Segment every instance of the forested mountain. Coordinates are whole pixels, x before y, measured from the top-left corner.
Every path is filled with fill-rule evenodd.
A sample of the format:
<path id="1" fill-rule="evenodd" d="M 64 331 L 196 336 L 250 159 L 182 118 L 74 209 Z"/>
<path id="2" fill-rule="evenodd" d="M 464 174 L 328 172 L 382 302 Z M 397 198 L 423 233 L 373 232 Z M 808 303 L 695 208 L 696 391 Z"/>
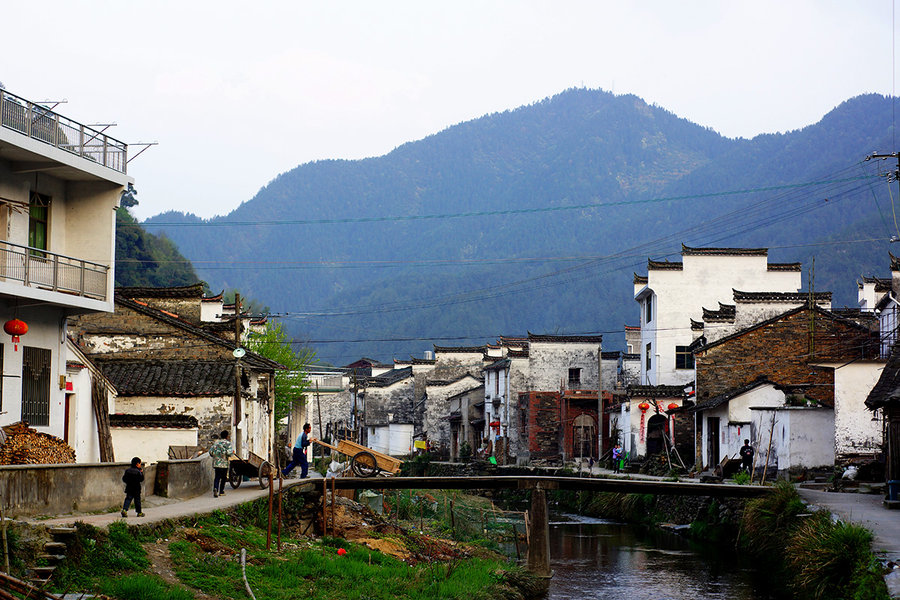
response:
<path id="1" fill-rule="evenodd" d="M 322 359 L 341 364 L 363 355 L 384 359 L 418 356 L 432 345 L 481 344 L 501 334 L 604 332 L 604 349 L 622 349 L 624 324 L 639 320 L 632 294 L 632 272 L 645 273 L 647 258 L 677 258 L 682 243 L 693 246 L 770 246 L 770 261 L 815 261 L 815 289 L 834 291 L 836 305 L 856 305 L 856 278 L 861 274 L 887 274 L 887 240 L 895 231 L 886 179 L 875 175 L 894 166 L 862 160 L 873 151 L 891 151 L 891 100 L 877 95 L 860 96 L 838 106 L 818 123 L 792 132 L 731 140 L 633 96 L 618 96 L 598 90 L 574 89 L 528 106 L 462 123 L 373 159 L 309 162 L 281 175 L 228 215 L 205 221 L 190 214 L 165 212 L 145 222 L 152 232 L 165 231 L 214 289 L 237 288 L 280 313 L 292 313 L 286 324 L 294 335 L 312 342 Z"/>
<path id="2" fill-rule="evenodd" d="M 146 232 L 124 205 L 116 211 L 116 260 L 115 285 L 128 287 L 139 286 L 158 287 L 187 285 L 195 283 L 199 280 L 191 264 L 178 250 L 172 242 L 163 236 L 159 236 Z"/>

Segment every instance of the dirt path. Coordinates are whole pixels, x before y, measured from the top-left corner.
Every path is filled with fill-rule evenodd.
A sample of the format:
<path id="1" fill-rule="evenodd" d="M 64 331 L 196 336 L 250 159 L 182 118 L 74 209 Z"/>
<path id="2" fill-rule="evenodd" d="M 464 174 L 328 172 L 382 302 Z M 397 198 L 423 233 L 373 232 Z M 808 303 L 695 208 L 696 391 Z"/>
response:
<path id="1" fill-rule="evenodd" d="M 197 600 L 219 600 L 217 597 L 211 596 L 197 589 L 188 587 L 180 581 L 174 571 L 174 566 L 169 555 L 168 544 L 156 542 L 158 543 L 147 543 L 143 545 L 147 553 L 147 557 L 150 562 L 150 570 L 155 574 L 162 578 L 166 583 L 182 587 L 191 591 Z"/>

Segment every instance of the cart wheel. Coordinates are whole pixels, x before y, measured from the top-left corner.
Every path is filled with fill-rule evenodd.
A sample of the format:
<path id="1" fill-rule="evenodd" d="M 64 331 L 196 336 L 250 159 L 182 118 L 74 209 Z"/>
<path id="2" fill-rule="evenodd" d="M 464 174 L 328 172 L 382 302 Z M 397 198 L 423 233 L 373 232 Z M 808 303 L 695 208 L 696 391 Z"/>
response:
<path id="1" fill-rule="evenodd" d="M 243 477 L 236 469 L 232 467 L 229 472 L 229 483 L 233 489 L 237 489 L 241 484 Z"/>
<path id="2" fill-rule="evenodd" d="M 374 476 L 378 470 L 376 459 L 372 453 L 365 451 L 361 451 L 352 458 L 351 466 L 353 471 L 357 476 L 362 478 Z"/>
<path id="3" fill-rule="evenodd" d="M 259 468 L 259 484 L 262 489 L 266 489 L 269 484 L 269 475 L 273 472 L 273 468 L 271 464 L 267 461 L 263 461 Z"/>

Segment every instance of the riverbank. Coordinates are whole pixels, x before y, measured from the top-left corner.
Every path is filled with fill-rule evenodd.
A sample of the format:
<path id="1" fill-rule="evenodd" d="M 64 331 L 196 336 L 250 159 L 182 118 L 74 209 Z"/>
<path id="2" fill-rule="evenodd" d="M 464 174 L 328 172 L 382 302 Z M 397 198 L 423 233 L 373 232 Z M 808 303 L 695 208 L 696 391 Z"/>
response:
<path id="1" fill-rule="evenodd" d="M 125 600 L 168 600 L 246 598 L 248 585 L 259 598 L 351 599 L 380 598 L 393 600 L 421 598 L 528 600 L 541 597 L 544 585 L 501 555 L 478 545 L 447 540 L 399 527 L 349 499 L 336 498 L 334 535 L 313 537 L 312 532 L 320 529 L 321 493 L 310 486 L 301 485 L 283 495 L 284 526 L 279 547 L 276 529 L 267 545 L 268 499 L 263 498 L 195 516 L 141 523 L 136 519 L 119 519 L 101 528 L 79 521 L 67 542 L 66 559 L 55 571 L 49 587 L 57 592 L 73 591 L 99 593 Z M 21 576 L 39 558 L 41 524 L 18 525 L 11 532 L 15 568 Z M 241 566 L 241 552 L 247 556 Z"/>

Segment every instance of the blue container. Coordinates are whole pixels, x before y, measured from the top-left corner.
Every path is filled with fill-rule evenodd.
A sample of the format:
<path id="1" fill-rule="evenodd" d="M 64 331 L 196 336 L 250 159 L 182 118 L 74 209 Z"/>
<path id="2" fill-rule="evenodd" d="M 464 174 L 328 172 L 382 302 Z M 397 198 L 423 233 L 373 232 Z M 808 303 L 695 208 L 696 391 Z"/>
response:
<path id="1" fill-rule="evenodd" d="M 897 501 L 900 494 L 900 480 L 891 480 L 887 482 L 888 490 L 888 501 Z"/>

